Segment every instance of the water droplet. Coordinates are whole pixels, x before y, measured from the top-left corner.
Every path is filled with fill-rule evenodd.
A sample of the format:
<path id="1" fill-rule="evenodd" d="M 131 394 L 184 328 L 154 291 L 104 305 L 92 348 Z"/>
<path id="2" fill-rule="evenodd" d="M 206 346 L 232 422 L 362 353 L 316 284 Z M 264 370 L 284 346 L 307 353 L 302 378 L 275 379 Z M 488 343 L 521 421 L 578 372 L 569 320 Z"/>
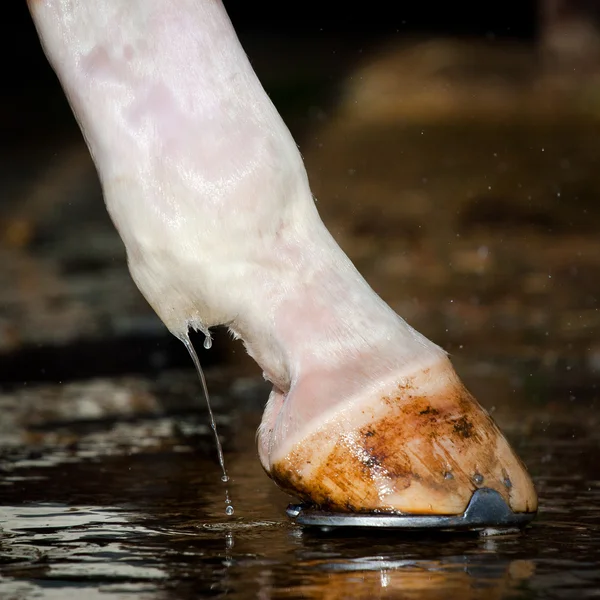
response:
<path id="1" fill-rule="evenodd" d="M 449 471 L 444 473 L 444 478 L 448 480 L 454 479 L 454 475 L 450 472 Z"/>
<path id="2" fill-rule="evenodd" d="M 228 532 L 226 535 L 225 540 L 226 544 L 226 549 L 231 550 L 234 546 L 234 538 L 232 533 Z"/>
<path id="3" fill-rule="evenodd" d="M 200 380 L 206 401 L 210 424 L 214 434 L 215 441 L 219 462 L 222 473 L 221 479 L 226 484 L 229 480 L 225 466 L 223 451 L 221 443 L 219 439 L 216 424 L 210 403 L 210 399 L 205 377 L 197 355 L 191 342 L 189 337 L 185 336 L 182 340 L 191 357 Z M 208 349 L 211 347 L 212 341 L 208 333 L 205 338 L 204 347 Z M 233 514 L 233 507 L 228 505 L 225 513 L 229 515 Z M 227 488 L 225 493 L 227 501 L 229 498 Z"/>
<path id="4" fill-rule="evenodd" d="M 479 485 L 484 482 L 484 477 L 480 474 L 479 473 L 475 473 L 472 478 L 474 483 L 478 485 Z"/>
<path id="5" fill-rule="evenodd" d="M 233 506 L 229 505 L 227 505 L 225 511 L 228 516 L 230 516 L 234 514 L 234 510 Z"/>
<path id="6" fill-rule="evenodd" d="M 510 489 L 512 488 L 512 484 L 511 480 L 507 477 L 505 477 L 503 481 L 504 484 L 506 488 Z"/>

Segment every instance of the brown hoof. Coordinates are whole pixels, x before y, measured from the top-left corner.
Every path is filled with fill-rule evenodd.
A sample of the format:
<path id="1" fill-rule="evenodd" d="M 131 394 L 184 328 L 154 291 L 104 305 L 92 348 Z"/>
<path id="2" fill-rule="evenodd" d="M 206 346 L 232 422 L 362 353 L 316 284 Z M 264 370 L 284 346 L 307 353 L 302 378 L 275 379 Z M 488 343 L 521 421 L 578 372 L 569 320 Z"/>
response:
<path id="1" fill-rule="evenodd" d="M 497 490 L 514 512 L 534 512 L 537 508 L 537 497 L 531 480 L 525 468 L 491 418 L 461 383 L 448 360 L 444 359 L 434 365 L 403 379 L 390 393 L 377 399 L 369 398 L 345 406 L 319 424 L 272 465 L 269 474 L 280 487 L 303 500 L 330 511 L 455 515 L 463 512 L 476 489 L 484 487 Z"/>

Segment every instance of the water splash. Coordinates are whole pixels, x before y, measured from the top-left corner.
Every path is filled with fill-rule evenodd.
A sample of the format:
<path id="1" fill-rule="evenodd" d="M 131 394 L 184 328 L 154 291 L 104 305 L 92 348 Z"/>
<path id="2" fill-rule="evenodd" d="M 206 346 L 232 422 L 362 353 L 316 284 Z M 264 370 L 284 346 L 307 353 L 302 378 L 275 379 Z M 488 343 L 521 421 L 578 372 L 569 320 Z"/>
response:
<path id="1" fill-rule="evenodd" d="M 206 381 L 200 362 L 194 348 L 188 335 L 184 335 L 181 339 L 191 357 L 202 386 L 203 392 L 206 400 L 209 416 L 210 424 L 213 431 L 217 449 L 219 463 L 222 471 L 221 481 L 226 484 L 230 481 L 226 469 L 223 452 L 210 402 L 210 398 Z M 225 513 L 229 516 L 233 515 L 234 511 L 229 495 L 228 489 L 226 486 L 225 493 L 226 498 L 225 501 L 226 506 Z M 204 348 L 209 349 L 212 344 L 212 338 L 207 333 L 204 343 Z"/>

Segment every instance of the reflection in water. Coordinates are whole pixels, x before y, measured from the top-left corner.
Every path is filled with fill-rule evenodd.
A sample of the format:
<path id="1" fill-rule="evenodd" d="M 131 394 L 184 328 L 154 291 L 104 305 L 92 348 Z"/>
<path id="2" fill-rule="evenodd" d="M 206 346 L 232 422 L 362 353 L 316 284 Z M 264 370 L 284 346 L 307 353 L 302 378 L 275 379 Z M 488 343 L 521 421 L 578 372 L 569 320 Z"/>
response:
<path id="1" fill-rule="evenodd" d="M 167 578 L 161 559 L 133 542 L 162 535 L 130 522 L 128 514 L 98 507 L 86 506 L 73 507 L 55 504 L 36 504 L 27 506 L 0 507 L 0 521 L 2 525 L 2 561 L 5 580 L 0 585 L 0 597 L 24 597 L 35 591 L 35 596 L 68 598 L 70 587 L 73 597 L 84 587 L 87 593 L 97 588 L 106 597 L 117 597 L 125 592 L 137 594 L 155 589 L 155 583 Z M 10 582 L 11 577 L 20 582 Z"/>
<path id="2" fill-rule="evenodd" d="M 535 568 L 532 561 L 504 560 L 485 563 L 464 555 L 440 561 L 398 560 L 392 561 L 379 557 L 367 557 L 363 560 L 323 564 L 320 572 L 307 577 L 307 581 L 297 588 L 289 589 L 290 597 L 317 598 L 428 598 L 434 599 L 459 598 L 463 599 L 480 598 L 484 592 L 486 598 L 492 599 L 504 597 L 511 591 L 519 588 L 523 582 L 530 578 Z"/>
<path id="3" fill-rule="evenodd" d="M 262 471 L 252 448 L 258 415 L 221 401 L 215 415 L 220 425 L 231 482 L 230 492 L 237 511 L 231 518 L 224 515 L 219 466 L 204 415 L 194 413 L 151 418 L 51 426 L 14 445 L 14 430 L 0 454 L 0 597 L 13 599 L 126 598 L 188 599 L 201 597 L 256 598 L 551 598 L 590 597 L 600 586 L 600 487 L 595 460 L 599 440 L 589 407 L 583 406 L 564 414 L 515 410 L 501 420 L 509 435 L 518 428 L 513 440 L 534 475 L 541 499 L 540 517 L 525 533 L 482 538 L 472 534 L 424 535 L 402 532 L 324 532 L 302 529 L 288 522 L 284 511 L 289 498 L 277 490 Z M 529 435 L 520 430 L 529 422 Z"/>

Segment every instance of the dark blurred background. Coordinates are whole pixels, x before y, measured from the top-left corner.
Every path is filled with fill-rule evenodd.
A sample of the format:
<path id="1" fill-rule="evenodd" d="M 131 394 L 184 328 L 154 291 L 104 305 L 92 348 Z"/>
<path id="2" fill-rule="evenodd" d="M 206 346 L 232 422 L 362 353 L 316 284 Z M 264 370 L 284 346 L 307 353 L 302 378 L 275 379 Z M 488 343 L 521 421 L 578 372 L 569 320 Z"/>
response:
<path id="1" fill-rule="evenodd" d="M 597 2 L 553 0 L 513 3 L 374 2 L 339 6 L 310 0 L 297 4 L 231 1 L 225 4 L 258 75 L 301 146 L 321 214 L 337 239 L 378 293 L 417 328 L 465 361 L 481 356 L 495 364 L 518 364 L 534 397 L 541 397 L 547 385 L 564 385 L 567 389 L 593 390 L 600 367 L 598 296 L 600 292 L 598 138 L 599 110 Z M 0 100 L 2 136 L 0 174 L 0 378 L 8 388 L 24 381 L 58 380 L 146 371 L 189 364 L 184 351 L 170 338 L 128 278 L 121 244 L 105 213 L 94 170 L 62 92 L 45 59 L 24 2 L 9 4 L 0 41 L 4 92 Z M 243 350 L 223 336 L 203 361 L 243 363 Z"/>

